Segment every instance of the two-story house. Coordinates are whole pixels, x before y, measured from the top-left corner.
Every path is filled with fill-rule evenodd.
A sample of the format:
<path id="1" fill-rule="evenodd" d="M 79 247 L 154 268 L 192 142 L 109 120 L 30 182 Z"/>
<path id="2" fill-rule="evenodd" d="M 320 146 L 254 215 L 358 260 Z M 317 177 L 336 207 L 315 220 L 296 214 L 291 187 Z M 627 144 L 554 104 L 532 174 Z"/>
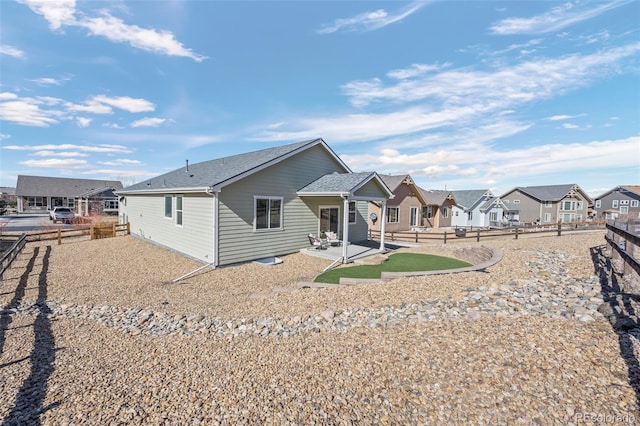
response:
<path id="1" fill-rule="evenodd" d="M 576 184 L 565 184 L 563 185 L 531 186 L 527 187 L 516 187 L 507 192 L 500 197 L 504 202 L 519 209 L 519 221 L 527 223 L 538 223 L 545 224 L 561 222 L 566 223 L 583 221 L 587 219 L 588 211 L 588 206 L 593 200 Z"/>
<path id="2" fill-rule="evenodd" d="M 625 185 L 618 186 L 608 191 L 594 199 L 594 216 L 598 219 L 615 219 L 621 216 L 627 216 L 631 218 L 636 218 L 640 217 L 640 185 Z"/>

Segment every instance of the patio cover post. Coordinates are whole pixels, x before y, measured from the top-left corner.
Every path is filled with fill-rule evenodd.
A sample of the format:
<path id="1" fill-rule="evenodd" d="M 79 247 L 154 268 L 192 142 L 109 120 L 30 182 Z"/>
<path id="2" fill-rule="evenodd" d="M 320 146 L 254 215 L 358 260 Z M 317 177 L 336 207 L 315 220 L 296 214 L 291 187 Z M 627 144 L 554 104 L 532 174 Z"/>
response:
<path id="1" fill-rule="evenodd" d="M 349 200 L 348 196 L 343 198 L 343 234 L 342 238 L 343 244 L 342 242 L 343 250 L 343 263 L 348 263 L 348 242 L 349 220 Z"/>
<path id="2" fill-rule="evenodd" d="M 383 251 L 385 250 L 385 243 L 386 221 L 386 199 L 382 201 L 381 210 L 381 219 L 380 217 L 381 223 L 381 233 L 380 250 Z"/>

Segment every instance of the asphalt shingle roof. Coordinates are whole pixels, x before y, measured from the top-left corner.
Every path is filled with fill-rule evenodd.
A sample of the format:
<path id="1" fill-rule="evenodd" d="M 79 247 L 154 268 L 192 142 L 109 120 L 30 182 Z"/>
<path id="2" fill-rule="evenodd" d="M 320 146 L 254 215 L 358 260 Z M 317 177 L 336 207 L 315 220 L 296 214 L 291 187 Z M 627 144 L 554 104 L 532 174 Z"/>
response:
<path id="1" fill-rule="evenodd" d="M 122 192 L 133 191 L 155 190 L 177 188 L 202 188 L 216 186 L 236 177 L 296 151 L 319 143 L 323 143 L 322 139 L 315 139 L 236 155 L 192 164 L 183 167 L 125 188 Z"/>
<path id="2" fill-rule="evenodd" d="M 428 205 L 434 205 L 439 206 L 443 205 L 449 195 L 452 194 L 452 191 L 440 190 L 430 190 L 419 188 L 423 197 L 426 201 Z"/>
<path id="3" fill-rule="evenodd" d="M 468 209 L 472 207 L 483 195 L 489 191 L 488 189 L 482 189 L 480 190 L 459 190 L 451 191 L 456 199 L 458 206 L 463 207 Z"/>
<path id="4" fill-rule="evenodd" d="M 363 172 L 359 173 L 334 173 L 322 176 L 308 185 L 298 190 L 298 193 L 350 193 L 355 188 L 374 174 L 373 172 Z"/>
<path id="5" fill-rule="evenodd" d="M 519 191 L 541 201 L 558 201 L 565 197 L 576 184 L 564 184 L 562 185 L 532 186 L 524 187 L 516 187 Z"/>
<path id="6" fill-rule="evenodd" d="M 76 197 L 87 192 L 101 188 L 110 188 L 121 189 L 123 184 L 119 181 L 100 180 L 88 179 L 65 178 L 36 176 L 18 175 L 15 194 L 19 196 L 41 196 L 64 197 Z"/>

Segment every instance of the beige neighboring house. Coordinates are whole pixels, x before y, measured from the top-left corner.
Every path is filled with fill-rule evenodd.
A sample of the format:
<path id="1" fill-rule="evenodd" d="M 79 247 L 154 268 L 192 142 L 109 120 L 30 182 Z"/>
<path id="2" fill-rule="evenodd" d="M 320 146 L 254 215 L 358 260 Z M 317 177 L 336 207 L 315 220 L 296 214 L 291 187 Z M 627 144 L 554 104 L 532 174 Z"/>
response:
<path id="1" fill-rule="evenodd" d="M 69 207 L 78 214 L 87 215 L 93 213 L 105 213 L 105 211 L 118 211 L 118 198 L 113 194 L 113 190 L 122 189 L 122 182 L 116 181 L 36 176 L 18 175 L 15 193 L 17 197 L 17 210 L 18 214 L 31 213 L 45 213 L 55 207 Z"/>
<path id="2" fill-rule="evenodd" d="M 388 188 L 393 192 L 394 197 L 386 202 L 386 215 L 385 232 L 407 231 L 422 226 L 422 207 L 426 205 L 426 201 L 423 197 L 421 189 L 416 185 L 410 175 L 379 175 Z M 383 217 L 381 209 L 383 203 L 379 202 L 370 202 L 368 222 L 370 230 L 380 231 L 382 227 L 381 218 Z"/>
<path id="3" fill-rule="evenodd" d="M 547 224 L 561 222 L 565 223 L 585 221 L 588 216 L 588 206 L 593 200 L 576 184 L 517 187 L 500 196 L 505 204 L 519 208 L 519 221 L 526 223 L 536 223 Z"/>
<path id="4" fill-rule="evenodd" d="M 451 227 L 452 223 L 452 209 L 457 203 L 452 191 L 440 190 L 428 190 L 420 188 L 422 196 L 425 201 L 422 212 L 422 226 L 432 228 L 440 228 Z"/>
<path id="5" fill-rule="evenodd" d="M 630 218 L 640 218 L 640 185 L 622 185 L 614 188 L 595 198 L 594 199 L 594 216 L 598 219 L 615 219 L 622 216 L 626 216 Z"/>

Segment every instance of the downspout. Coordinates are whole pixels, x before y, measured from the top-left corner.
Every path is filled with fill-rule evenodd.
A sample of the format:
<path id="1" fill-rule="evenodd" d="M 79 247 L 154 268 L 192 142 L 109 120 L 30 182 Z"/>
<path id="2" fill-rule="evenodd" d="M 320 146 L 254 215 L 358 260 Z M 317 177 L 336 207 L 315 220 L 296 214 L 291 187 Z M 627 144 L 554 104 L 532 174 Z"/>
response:
<path id="1" fill-rule="evenodd" d="M 213 205 L 212 208 L 213 217 L 212 254 L 212 265 L 214 269 L 219 265 L 219 225 L 218 227 L 219 219 L 219 199 L 218 192 L 213 191 L 212 188 L 206 188 L 205 193 L 212 196 Z"/>

